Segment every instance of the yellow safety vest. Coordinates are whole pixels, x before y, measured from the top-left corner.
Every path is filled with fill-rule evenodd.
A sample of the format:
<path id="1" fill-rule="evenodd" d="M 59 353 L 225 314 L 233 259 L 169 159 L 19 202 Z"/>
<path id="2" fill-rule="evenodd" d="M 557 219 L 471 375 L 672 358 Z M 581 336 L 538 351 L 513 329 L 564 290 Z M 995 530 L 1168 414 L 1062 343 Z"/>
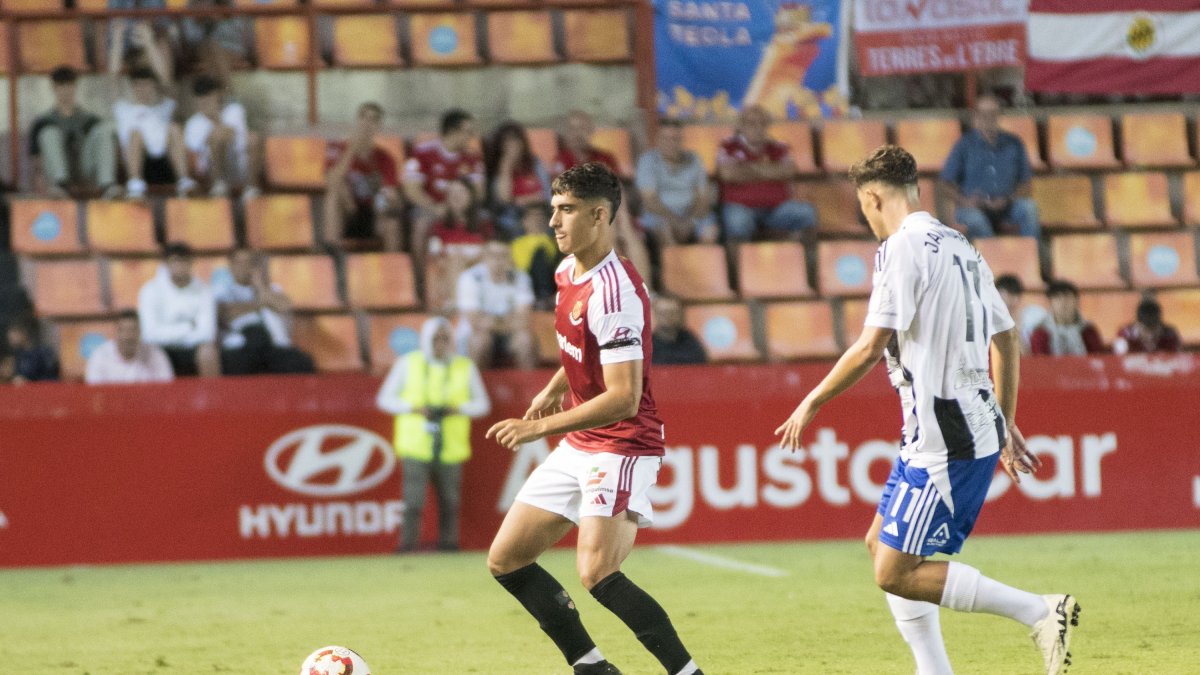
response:
<path id="1" fill-rule="evenodd" d="M 470 400 L 470 380 L 471 360 L 462 356 L 454 356 L 448 365 L 428 361 L 420 350 L 414 350 L 407 355 L 405 383 L 398 397 L 410 404 L 414 410 L 423 407 L 458 407 Z M 427 419 L 420 414 L 411 413 L 395 416 L 394 446 L 398 456 L 427 462 L 433 461 L 433 436 L 427 428 Z M 470 457 L 470 420 L 466 415 L 455 414 L 442 417 L 441 429 L 442 441 L 440 458 L 443 463 L 451 464 L 462 463 Z"/>

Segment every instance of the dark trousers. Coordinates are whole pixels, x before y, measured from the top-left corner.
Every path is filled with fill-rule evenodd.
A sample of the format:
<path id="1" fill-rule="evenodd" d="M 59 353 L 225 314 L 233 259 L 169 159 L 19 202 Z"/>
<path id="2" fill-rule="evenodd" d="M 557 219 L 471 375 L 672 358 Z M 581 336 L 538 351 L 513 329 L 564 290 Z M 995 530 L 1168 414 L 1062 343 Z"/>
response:
<path id="1" fill-rule="evenodd" d="M 439 461 L 427 462 L 405 458 L 402 462 L 404 511 L 401 550 L 415 550 L 418 543 L 428 484 L 432 478 L 438 505 L 439 527 L 438 548 L 445 550 L 456 549 L 458 545 L 462 464 L 447 464 Z"/>
<path id="2" fill-rule="evenodd" d="M 250 325 L 241 330 L 246 342 L 242 347 L 234 349 L 221 349 L 221 366 L 222 374 L 233 375 L 304 373 L 313 373 L 315 369 L 313 360 L 309 355 L 293 347 L 279 347 L 274 345 L 268 332 L 261 325 Z"/>

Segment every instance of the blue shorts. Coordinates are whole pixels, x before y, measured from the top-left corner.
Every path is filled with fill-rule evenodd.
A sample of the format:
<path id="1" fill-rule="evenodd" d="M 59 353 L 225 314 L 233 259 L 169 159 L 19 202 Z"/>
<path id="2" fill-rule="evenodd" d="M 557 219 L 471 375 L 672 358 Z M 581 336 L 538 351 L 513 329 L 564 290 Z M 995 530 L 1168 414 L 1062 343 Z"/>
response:
<path id="1" fill-rule="evenodd" d="M 952 461 L 928 469 L 912 467 L 898 457 L 887 481 L 877 511 L 884 518 L 878 541 L 892 548 L 912 555 L 925 556 L 940 552 L 950 554 L 957 553 L 972 530 L 988 491 L 999 459 L 999 452 L 973 460 Z"/>

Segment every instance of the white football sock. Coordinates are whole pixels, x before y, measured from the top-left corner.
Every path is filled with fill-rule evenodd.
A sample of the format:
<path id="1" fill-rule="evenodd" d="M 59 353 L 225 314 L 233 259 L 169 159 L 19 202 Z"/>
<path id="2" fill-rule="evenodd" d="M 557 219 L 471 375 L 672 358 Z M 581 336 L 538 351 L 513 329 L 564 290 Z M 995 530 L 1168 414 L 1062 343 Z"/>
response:
<path id="1" fill-rule="evenodd" d="M 688 662 L 676 675 L 691 675 L 699 670 L 699 669 L 694 660 Z"/>
<path id="2" fill-rule="evenodd" d="M 949 562 L 946 581 L 940 605 L 959 611 L 989 613 L 1010 618 L 1030 627 L 1046 616 L 1048 609 L 1040 596 L 1008 586 L 985 576 L 971 566 L 956 562 Z"/>
<path id="3" fill-rule="evenodd" d="M 605 660 L 597 646 L 592 649 L 575 662 L 571 664 L 571 666 L 598 663 Z"/>
<path id="4" fill-rule="evenodd" d="M 919 675 L 952 675 L 952 670 L 941 633 L 938 606 L 932 603 L 905 599 L 889 593 L 886 598 L 900 633 L 912 651 Z"/>

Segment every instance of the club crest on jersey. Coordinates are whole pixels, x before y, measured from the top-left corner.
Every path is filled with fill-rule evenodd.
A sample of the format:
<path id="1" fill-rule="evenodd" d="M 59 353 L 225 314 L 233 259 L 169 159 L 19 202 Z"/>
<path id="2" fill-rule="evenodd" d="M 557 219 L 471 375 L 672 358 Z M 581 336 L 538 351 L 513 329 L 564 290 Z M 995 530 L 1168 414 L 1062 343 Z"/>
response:
<path id="1" fill-rule="evenodd" d="M 569 320 L 572 325 L 579 325 L 582 319 L 583 307 L 583 301 L 577 301 L 572 308 L 569 316 Z"/>

